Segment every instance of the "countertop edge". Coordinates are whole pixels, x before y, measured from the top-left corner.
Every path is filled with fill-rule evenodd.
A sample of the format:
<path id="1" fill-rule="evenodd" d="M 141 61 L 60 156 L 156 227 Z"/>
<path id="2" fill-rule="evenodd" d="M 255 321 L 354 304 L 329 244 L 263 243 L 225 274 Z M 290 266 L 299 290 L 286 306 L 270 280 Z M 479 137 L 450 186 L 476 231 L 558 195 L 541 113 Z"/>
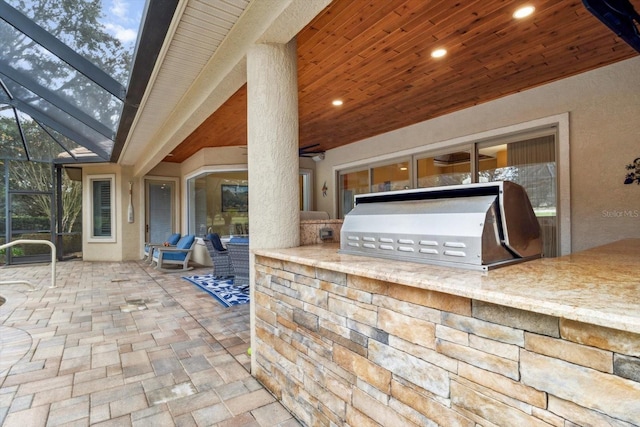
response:
<path id="1" fill-rule="evenodd" d="M 640 271 L 640 259 L 626 258 L 621 260 L 619 254 L 637 253 L 640 248 L 640 239 L 628 239 L 562 257 L 530 261 L 485 272 L 407 262 L 393 261 L 376 258 L 338 253 L 338 244 L 325 244 L 283 249 L 253 249 L 255 255 L 382 281 L 430 290 L 523 310 L 640 334 L 640 278 L 634 281 L 631 271 Z M 599 265 L 608 273 L 606 283 L 598 283 L 588 273 L 598 269 Z M 536 280 L 538 292 L 531 292 L 530 282 Z M 615 272 L 615 265 L 624 265 L 624 271 Z M 621 288 L 624 292 L 618 295 L 614 293 Z M 517 287 L 512 284 L 516 282 L 521 284 Z M 628 267 L 625 261 L 632 262 Z"/>

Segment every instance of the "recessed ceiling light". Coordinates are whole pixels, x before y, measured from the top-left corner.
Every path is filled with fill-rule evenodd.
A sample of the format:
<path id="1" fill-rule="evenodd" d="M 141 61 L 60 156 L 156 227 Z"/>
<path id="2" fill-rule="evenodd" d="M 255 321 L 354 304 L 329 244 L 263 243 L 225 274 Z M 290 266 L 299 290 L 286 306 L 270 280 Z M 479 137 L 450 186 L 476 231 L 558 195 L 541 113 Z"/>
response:
<path id="1" fill-rule="evenodd" d="M 439 58 L 444 57 L 447 53 L 446 49 L 442 48 L 440 48 L 431 52 L 431 56 L 434 58 Z"/>
<path id="2" fill-rule="evenodd" d="M 332 105 L 336 106 L 340 106 L 343 105 L 343 101 L 338 99 L 332 101 Z"/>
<path id="3" fill-rule="evenodd" d="M 530 5 L 529 5 L 518 8 L 513 14 L 513 17 L 517 19 L 521 19 L 529 16 L 535 11 L 535 7 Z"/>

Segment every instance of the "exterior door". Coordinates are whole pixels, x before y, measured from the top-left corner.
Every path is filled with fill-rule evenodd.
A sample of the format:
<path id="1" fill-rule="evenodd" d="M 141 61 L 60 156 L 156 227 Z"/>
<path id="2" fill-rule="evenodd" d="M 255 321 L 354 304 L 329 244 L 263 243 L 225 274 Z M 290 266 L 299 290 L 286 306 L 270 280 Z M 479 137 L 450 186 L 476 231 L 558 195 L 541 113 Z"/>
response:
<path id="1" fill-rule="evenodd" d="M 24 239 L 29 240 L 45 240 L 52 241 L 52 228 L 51 209 L 52 197 L 51 193 L 35 192 L 11 192 L 9 200 L 9 241 Z M 7 253 L 7 264 L 19 264 L 51 261 L 51 248 L 44 244 L 25 244 L 13 246 Z"/>
<path id="2" fill-rule="evenodd" d="M 175 185 L 174 181 L 146 180 L 146 216 L 145 241 L 153 243 L 161 243 L 165 241 L 170 234 L 174 232 L 174 222 Z"/>

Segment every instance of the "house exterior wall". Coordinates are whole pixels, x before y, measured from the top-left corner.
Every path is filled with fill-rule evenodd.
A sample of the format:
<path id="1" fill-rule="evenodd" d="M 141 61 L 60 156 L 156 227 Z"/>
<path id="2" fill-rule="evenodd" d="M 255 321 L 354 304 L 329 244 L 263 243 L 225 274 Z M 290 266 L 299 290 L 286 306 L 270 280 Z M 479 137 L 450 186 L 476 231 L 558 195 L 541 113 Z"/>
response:
<path id="1" fill-rule="evenodd" d="M 180 171 L 183 176 L 187 176 L 192 175 L 198 171 L 209 166 L 229 166 L 246 165 L 247 161 L 247 146 L 234 146 L 232 147 L 226 147 L 206 148 L 199 151 L 185 161 L 180 166 Z"/>
<path id="2" fill-rule="evenodd" d="M 92 201 L 91 190 L 88 186 L 83 185 L 83 259 L 87 261 L 118 261 L 140 259 L 144 214 L 140 208 L 141 193 L 138 179 L 132 178 L 132 169 L 111 164 L 103 165 L 89 165 L 83 167 L 83 178 L 87 178 L 93 175 L 115 174 L 115 220 L 114 241 L 102 242 L 90 241 L 87 237 L 91 235 L 92 220 L 91 215 L 91 205 Z M 132 202 L 134 207 L 134 223 L 128 223 L 129 187 L 130 180 L 133 184 Z"/>
<path id="3" fill-rule="evenodd" d="M 640 57 L 624 61 L 457 112 L 328 151 L 323 161 L 315 163 L 306 158 L 301 160 L 305 167 L 314 168 L 314 209 L 330 212 L 333 218 L 337 210 L 335 171 L 343 165 L 358 161 L 391 155 L 395 152 L 420 147 L 426 150 L 432 144 L 568 112 L 570 121 L 571 231 L 571 248 L 576 251 L 628 237 L 640 237 L 640 186 L 624 184 L 625 166 L 640 156 L 640 85 Z M 128 168 L 115 165 L 85 165 L 83 174 L 116 173 L 116 243 L 88 243 L 86 237 L 83 246 L 84 260 L 117 260 L 138 259 L 144 230 L 140 220 L 144 208 L 143 189 L 138 178 L 134 179 L 134 201 L 136 219 L 133 224 L 127 223 L 128 183 L 132 175 Z M 186 194 L 186 177 L 211 166 L 246 165 L 246 147 L 233 146 L 201 150 L 182 164 L 159 163 L 148 175 L 175 176 L 181 179 L 181 194 Z M 86 216 L 90 206 L 89 195 L 86 188 L 83 199 L 85 236 L 91 223 Z M 182 227 L 186 228 L 186 204 L 180 199 Z M 326 184 L 326 195 L 321 189 Z"/>
<path id="4" fill-rule="evenodd" d="M 175 177 L 179 177 L 181 173 L 181 164 L 165 162 L 161 162 L 148 173 L 147 176 L 162 176 Z"/>
<path id="5" fill-rule="evenodd" d="M 640 187 L 636 185 L 622 185 L 626 174 L 625 166 L 640 156 L 640 76 L 640 57 L 628 60 L 440 117 L 328 151 L 323 162 L 317 164 L 315 188 L 316 209 L 335 213 L 337 209 L 337 191 L 335 171 L 344 165 L 366 159 L 390 155 L 395 152 L 421 147 L 427 150 L 428 145 L 569 112 L 571 203 L 571 249 L 577 251 L 629 237 L 640 237 Z M 329 189 L 326 198 L 320 189 L 325 181 Z"/>

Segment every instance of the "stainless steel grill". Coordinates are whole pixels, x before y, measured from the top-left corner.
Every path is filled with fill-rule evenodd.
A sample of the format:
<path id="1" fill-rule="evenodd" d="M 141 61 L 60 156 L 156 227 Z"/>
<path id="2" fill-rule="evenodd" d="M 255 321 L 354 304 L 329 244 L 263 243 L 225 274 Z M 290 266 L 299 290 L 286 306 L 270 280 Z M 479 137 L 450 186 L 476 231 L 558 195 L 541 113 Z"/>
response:
<path id="1" fill-rule="evenodd" d="M 485 270 L 503 265 L 541 257 L 542 245 L 540 228 L 526 193 L 522 187 L 511 182 L 496 182 L 370 194 L 355 196 L 355 208 L 345 217 L 341 232 L 341 253 L 372 256 L 398 260 Z"/>

